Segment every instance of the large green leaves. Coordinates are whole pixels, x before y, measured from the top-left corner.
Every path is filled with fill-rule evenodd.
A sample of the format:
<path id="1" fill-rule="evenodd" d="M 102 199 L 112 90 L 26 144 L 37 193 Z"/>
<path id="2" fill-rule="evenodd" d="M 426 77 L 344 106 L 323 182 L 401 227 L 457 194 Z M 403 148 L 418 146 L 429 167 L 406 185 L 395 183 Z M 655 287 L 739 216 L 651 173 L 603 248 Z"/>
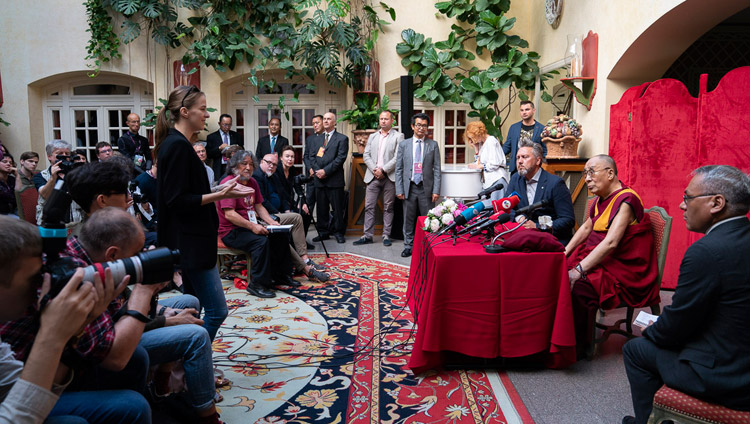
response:
<path id="1" fill-rule="evenodd" d="M 533 89 L 539 70 L 537 63 L 539 56 L 536 52 L 524 52 L 529 43 L 517 35 L 509 34 L 515 23 L 515 18 L 505 16 L 510 7 L 510 0 L 456 0 L 436 3 L 435 7 L 441 13 L 457 21 L 447 39 L 433 43 L 431 39 L 411 29 L 401 31 L 402 42 L 397 44 L 396 51 L 402 58 L 401 63 L 415 79 L 415 96 L 439 106 L 446 101 L 467 103 L 474 109 L 469 116 L 481 118 L 492 135 L 499 135 L 503 121 L 508 116 L 509 106 L 517 96 L 524 95 L 522 90 Z M 480 69 L 470 63 L 478 56 L 490 59 L 492 64 L 485 69 Z M 508 92 L 507 100 L 500 100 L 499 91 L 504 89 Z M 548 75 L 541 75 L 543 84 Z M 543 95 L 542 99 L 547 101 L 549 95 Z M 473 48 L 476 55 L 467 49 Z"/>

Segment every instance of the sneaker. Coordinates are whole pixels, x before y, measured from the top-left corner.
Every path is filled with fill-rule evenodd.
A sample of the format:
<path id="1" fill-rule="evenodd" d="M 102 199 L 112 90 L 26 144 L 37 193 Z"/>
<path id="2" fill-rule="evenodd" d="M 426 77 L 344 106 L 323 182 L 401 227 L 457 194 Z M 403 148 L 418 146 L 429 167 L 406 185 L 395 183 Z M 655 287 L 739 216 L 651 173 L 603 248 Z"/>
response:
<path id="1" fill-rule="evenodd" d="M 373 243 L 373 239 L 369 237 L 365 236 L 364 236 L 359 239 L 353 242 L 353 245 L 357 245 L 355 246 L 369 244 Z"/>
<path id="2" fill-rule="evenodd" d="M 329 276 L 328 274 L 317 270 L 315 268 L 311 268 L 310 272 L 308 275 L 308 279 L 320 281 L 318 282 L 324 282 L 328 281 L 330 277 Z"/>
<path id="3" fill-rule="evenodd" d="M 383 239 L 383 245 L 386 246 L 390 246 L 392 245 L 392 241 L 391 240 L 388 236 L 384 236 Z"/>
<path id="4" fill-rule="evenodd" d="M 321 264 L 318 264 L 308 258 L 304 264 L 312 267 L 317 270 L 322 271 L 326 270 L 328 268 L 327 267 Z"/>

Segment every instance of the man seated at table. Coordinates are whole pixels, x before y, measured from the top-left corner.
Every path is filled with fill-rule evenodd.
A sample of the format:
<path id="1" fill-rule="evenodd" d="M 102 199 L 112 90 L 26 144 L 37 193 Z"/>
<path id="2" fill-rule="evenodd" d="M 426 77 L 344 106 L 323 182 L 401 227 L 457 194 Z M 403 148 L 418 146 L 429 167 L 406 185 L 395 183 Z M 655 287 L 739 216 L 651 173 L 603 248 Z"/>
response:
<path id="1" fill-rule="evenodd" d="M 643 307 L 653 303 L 659 299 L 659 288 L 657 284 L 658 270 L 650 220 L 637 193 L 619 181 L 615 161 L 609 155 L 598 155 L 588 160 L 583 171 L 588 189 L 597 196 L 590 209 L 586 220 L 566 246 L 565 253 L 568 258 L 569 278 L 572 289 L 572 297 L 578 356 L 583 356 L 591 340 L 595 316 L 598 308 L 613 309 L 622 303 L 634 307 Z"/>
<path id="2" fill-rule="evenodd" d="M 623 349 L 625 366 L 631 388 L 635 417 L 625 417 L 623 423 L 646 423 L 651 412 L 654 395 L 663 384 L 691 395 L 739 410 L 750 411 L 750 296 L 750 264 L 747 260 L 747 253 L 750 249 L 750 222 L 746 216 L 750 208 L 750 178 L 739 169 L 724 165 L 698 167 L 686 189 L 680 207 L 684 212 L 687 230 L 706 235 L 688 248 L 681 263 L 677 286 L 670 306 L 666 306 L 658 320 L 643 331 L 643 337 L 631 340 Z"/>
<path id="3" fill-rule="evenodd" d="M 549 231 L 564 245 L 570 241 L 575 221 L 573 206 L 569 190 L 561 178 L 548 172 L 541 168 L 544 153 L 540 144 L 524 140 L 518 150 L 516 161 L 518 171 L 512 176 L 506 193 L 518 192 L 520 199 L 518 209 L 547 199 L 550 204 L 531 213 L 523 225 L 528 229 L 540 229 L 539 220 L 540 216 L 548 216 L 552 219 L 550 227 L 545 227 L 545 231 Z"/>

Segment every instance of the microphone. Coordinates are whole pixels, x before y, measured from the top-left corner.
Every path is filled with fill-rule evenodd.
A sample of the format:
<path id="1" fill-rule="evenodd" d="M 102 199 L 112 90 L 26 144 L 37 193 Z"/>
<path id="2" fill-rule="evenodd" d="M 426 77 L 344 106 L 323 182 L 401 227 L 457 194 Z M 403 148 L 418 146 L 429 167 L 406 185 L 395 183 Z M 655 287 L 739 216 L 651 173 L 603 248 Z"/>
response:
<path id="1" fill-rule="evenodd" d="M 503 179 L 502 179 L 495 181 L 491 186 L 481 191 L 477 194 L 477 199 L 479 199 L 490 194 L 495 191 L 504 188 Z"/>
<path id="2" fill-rule="evenodd" d="M 470 225 L 464 227 L 457 235 L 461 235 L 467 233 L 476 227 L 488 221 L 490 217 L 494 212 L 492 209 L 485 209 L 476 217 Z"/>
<path id="3" fill-rule="evenodd" d="M 521 215 L 523 214 L 525 215 L 535 210 L 549 205 L 550 201 L 549 199 L 546 199 L 541 201 L 527 206 L 519 209 L 516 212 L 517 215 Z"/>
<path id="4" fill-rule="evenodd" d="M 475 228 L 471 232 L 471 236 L 477 235 L 486 229 L 498 224 L 503 224 L 511 220 L 511 215 L 502 211 L 500 211 L 490 216 L 488 220 Z"/>
<path id="5" fill-rule="evenodd" d="M 485 206 L 482 202 L 479 202 L 464 210 L 462 213 L 455 217 L 453 223 L 452 223 L 440 231 L 437 235 L 441 235 L 447 232 L 452 230 L 458 226 L 462 226 L 472 219 L 477 215 L 483 210 Z"/>
<path id="6" fill-rule="evenodd" d="M 510 196 L 497 200 L 492 201 L 493 207 L 496 212 L 502 211 L 508 213 L 520 203 L 520 196 L 514 191 Z"/>

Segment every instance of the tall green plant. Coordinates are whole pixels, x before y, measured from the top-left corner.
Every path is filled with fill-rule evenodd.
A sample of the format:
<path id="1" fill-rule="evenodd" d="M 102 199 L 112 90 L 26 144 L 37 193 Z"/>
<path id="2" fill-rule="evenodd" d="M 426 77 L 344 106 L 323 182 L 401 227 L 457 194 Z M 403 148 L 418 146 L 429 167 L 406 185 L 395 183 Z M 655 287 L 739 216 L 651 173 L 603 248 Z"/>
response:
<path id="1" fill-rule="evenodd" d="M 528 42 L 517 35 L 509 34 L 517 19 L 505 16 L 510 7 L 510 0 L 454 0 L 434 4 L 440 13 L 457 21 L 447 39 L 436 43 L 411 29 L 404 30 L 401 35 L 403 41 L 396 46 L 396 51 L 402 58 L 402 64 L 415 79 L 415 96 L 439 106 L 445 102 L 466 103 L 473 107 L 468 116 L 480 118 L 490 134 L 500 137 L 503 124 L 510 112 L 510 106 L 517 97 L 528 99 L 523 90 L 533 90 L 536 77 L 539 73 L 538 60 L 540 56 L 535 52 L 522 50 L 528 48 Z M 490 58 L 491 65 L 484 70 L 471 64 L 478 57 Z M 507 98 L 502 100 L 497 92 L 503 89 L 507 89 Z M 551 101 L 551 96 L 545 92 L 542 96 L 542 101 Z M 544 74 L 541 81 L 549 78 L 551 74 Z"/>
<path id="2" fill-rule="evenodd" d="M 377 94 L 373 93 L 359 93 L 355 95 L 355 107 L 351 109 L 341 111 L 337 122 L 349 122 L 358 130 L 377 129 L 379 124 L 379 117 L 382 112 L 387 111 L 392 112 L 393 116 L 398 116 L 398 110 L 393 109 L 389 109 L 389 97 L 385 94 L 381 102 Z"/>

